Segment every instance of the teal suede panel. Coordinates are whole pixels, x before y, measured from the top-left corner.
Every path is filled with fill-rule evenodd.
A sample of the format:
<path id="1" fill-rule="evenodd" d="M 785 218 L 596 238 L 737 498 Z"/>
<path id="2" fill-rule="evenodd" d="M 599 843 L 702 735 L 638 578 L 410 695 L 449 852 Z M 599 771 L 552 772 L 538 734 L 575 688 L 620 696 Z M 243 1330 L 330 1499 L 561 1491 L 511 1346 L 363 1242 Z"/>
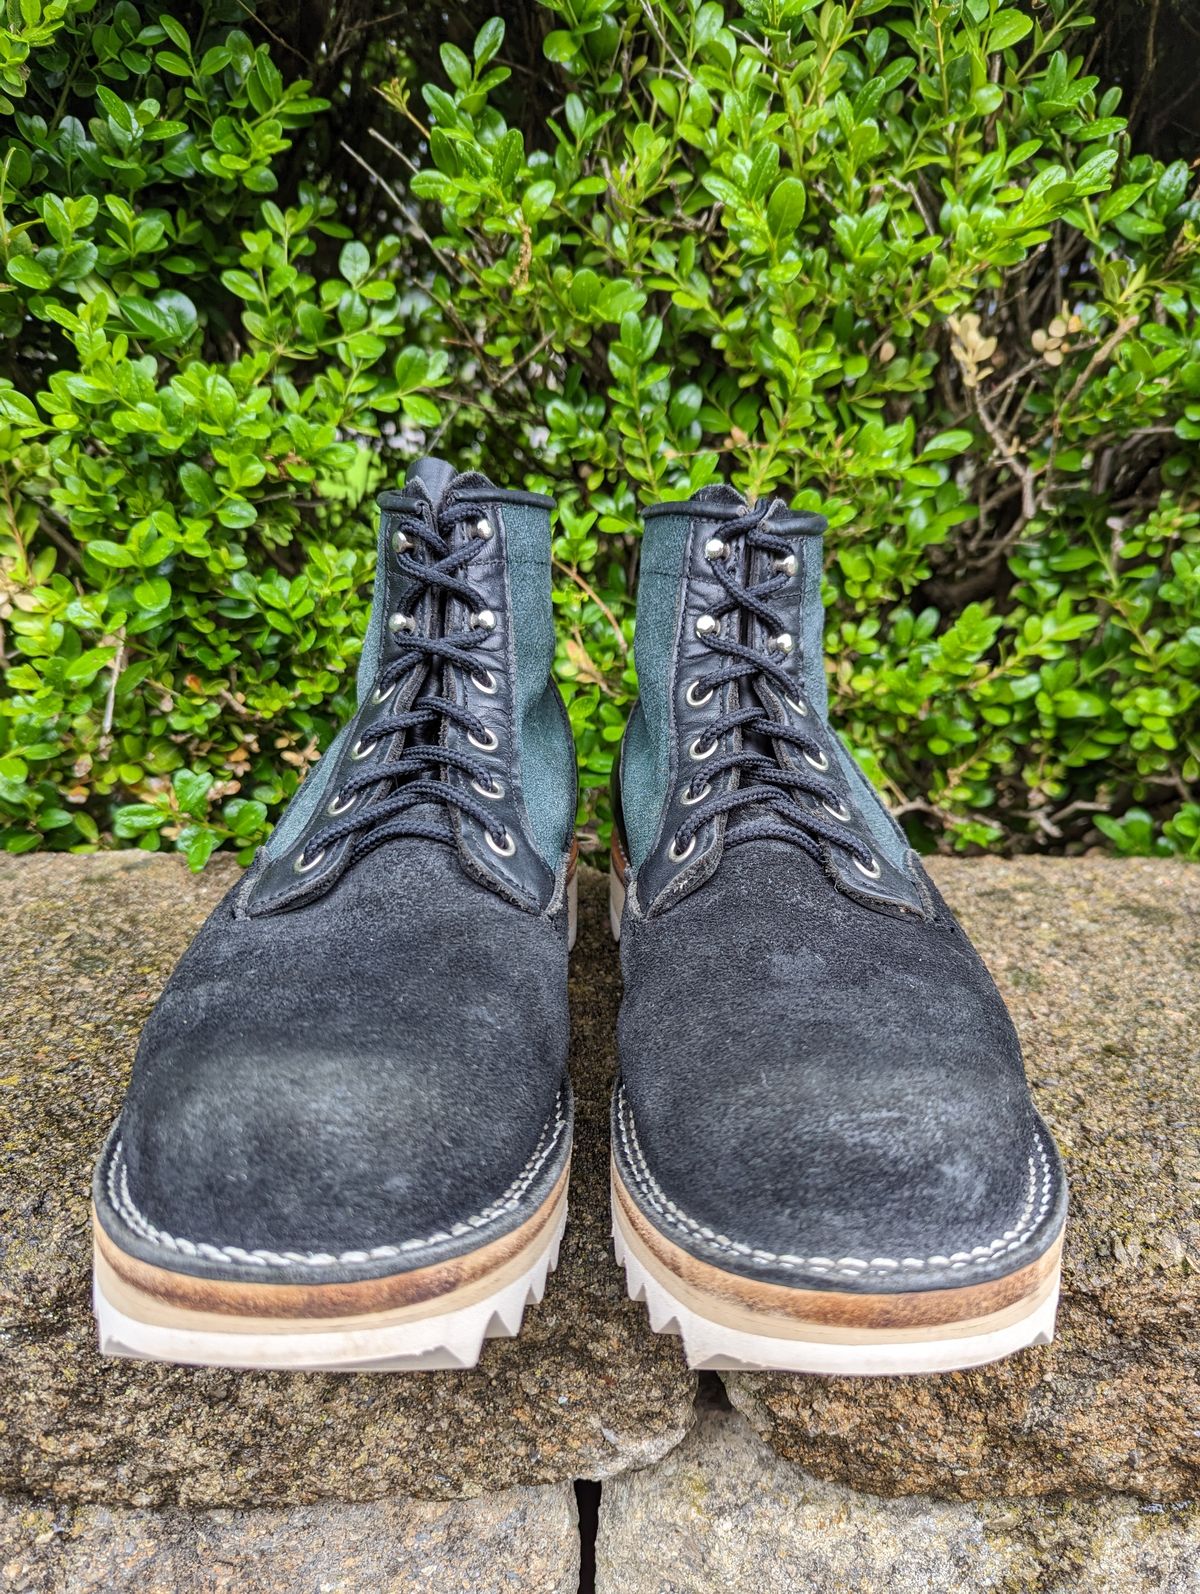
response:
<path id="1" fill-rule="evenodd" d="M 824 720 L 828 720 L 828 684 L 824 654 L 824 613 L 822 601 L 823 541 L 820 537 L 801 538 L 798 555 L 802 563 L 802 604 L 801 623 L 803 682 L 807 700 Z M 907 841 L 883 806 L 879 797 L 839 738 L 835 738 L 835 749 L 839 764 L 852 791 L 855 803 L 862 812 L 880 853 L 896 867 L 901 868 L 908 849 Z"/>
<path id="2" fill-rule="evenodd" d="M 802 579 L 801 640 L 804 689 L 808 700 L 824 719 L 828 717 L 828 690 L 824 658 L 824 615 L 822 599 L 823 540 L 820 536 L 799 538 L 798 557 L 801 562 Z"/>
<path id="3" fill-rule="evenodd" d="M 537 850 L 550 869 L 556 870 L 570 842 L 575 816 L 575 762 L 574 745 L 568 721 L 556 698 L 556 690 L 551 686 L 532 702 L 520 723 L 521 780 L 526 809 Z"/>
<path id="4" fill-rule="evenodd" d="M 878 794 L 868 781 L 839 737 L 835 739 L 836 756 L 853 794 L 853 799 L 865 820 L 880 854 L 897 869 L 903 869 L 909 849 L 908 841 L 885 808 Z"/>
<path id="5" fill-rule="evenodd" d="M 382 611 L 383 604 L 373 602 L 356 678 L 358 705 L 362 704 L 367 693 L 372 689 L 377 676 L 385 617 Z M 374 592 L 383 595 L 386 583 L 386 546 L 395 518 L 385 510 L 381 516 L 380 529 L 377 544 L 377 559 Z"/>
<path id="6" fill-rule="evenodd" d="M 521 784 L 534 842 L 548 867 L 556 869 L 568 844 L 574 822 L 575 760 L 573 740 L 550 681 L 555 652 L 551 586 L 549 514 L 535 506 L 501 503 L 505 533 L 516 674 L 514 699 Z"/>
<path id="7" fill-rule="evenodd" d="M 621 802 L 632 867 L 636 870 L 653 845 L 658 832 L 670 777 L 670 698 L 672 666 L 683 588 L 690 522 L 687 515 L 656 516 L 646 522 L 641 549 L 634 649 L 640 696 L 624 736 L 621 772 Z"/>
<path id="8" fill-rule="evenodd" d="M 631 865 L 636 870 L 650 850 L 657 835 L 669 771 L 658 758 L 640 699 L 635 705 L 626 726 L 621 747 L 621 808 Z"/>

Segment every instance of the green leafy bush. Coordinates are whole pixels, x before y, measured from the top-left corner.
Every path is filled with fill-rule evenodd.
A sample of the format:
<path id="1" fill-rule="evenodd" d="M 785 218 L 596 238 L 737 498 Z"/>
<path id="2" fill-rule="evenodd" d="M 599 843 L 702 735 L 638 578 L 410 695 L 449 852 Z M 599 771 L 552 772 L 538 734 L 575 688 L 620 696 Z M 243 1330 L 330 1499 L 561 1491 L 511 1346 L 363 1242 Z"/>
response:
<path id="1" fill-rule="evenodd" d="M 727 470 L 751 494 L 777 491 L 832 518 L 829 627 L 834 713 L 856 750 L 925 842 L 1055 844 L 1087 834 L 1093 812 L 1142 800 L 1164 817 L 1180 806 L 1200 775 L 1200 520 L 1198 516 L 1200 209 L 1184 162 L 1165 167 L 1127 149 L 1116 101 L 1082 70 L 1082 7 L 1065 0 L 1042 6 L 777 0 L 642 6 L 626 0 L 548 0 L 559 21 L 544 43 L 566 92 L 540 147 L 531 147 L 489 102 L 493 84 L 463 57 L 446 57 L 447 86 L 425 85 L 430 162 L 411 190 L 440 209 L 441 299 L 471 313 L 504 409 L 487 420 L 490 451 L 519 458 L 564 504 L 557 546 L 563 656 L 587 778 L 602 780 L 634 686 L 629 660 L 638 503 L 695 488 Z M 1196 854 L 1195 836 L 1173 825 L 1155 843 Z M 405 83 L 388 94 L 410 120 L 421 119 Z"/>
<path id="2" fill-rule="evenodd" d="M 302 184 L 294 204 L 277 204 L 274 168 L 296 129 L 325 109 L 301 81 L 285 83 L 265 48 L 227 25 L 201 49 L 177 20 L 148 23 L 122 2 L 100 23 L 67 20 L 33 81 L 44 104 L 60 103 L 67 83 L 93 114 L 46 116 L 28 97 L 0 154 L 3 258 L 9 291 L 0 295 L 0 323 L 18 356 L 0 382 L 0 602 L 8 691 L 0 705 L 0 817 L 6 849 L 172 840 L 197 867 L 221 843 L 251 849 L 335 727 L 359 646 L 372 559 L 369 496 L 386 466 L 351 439 L 377 437 L 381 416 L 435 425 L 439 412 L 424 390 L 438 383 L 447 358 L 408 346 L 392 264 L 400 244 L 385 236 L 371 250 L 335 221 L 335 199 Z"/>
<path id="3" fill-rule="evenodd" d="M 922 846 L 1063 847 L 1087 842 L 1200 857 L 1200 336 L 1200 202 L 1187 167 L 1131 150 L 1117 102 L 1082 66 L 1090 21 L 1076 0 L 1003 6 L 995 0 L 741 0 L 545 0 L 546 105 L 507 59 L 501 22 L 442 50 L 442 82 L 388 81 L 370 145 L 355 135 L 354 172 L 387 161 L 376 195 L 387 221 L 360 204 L 350 238 L 337 170 L 300 173 L 289 199 L 267 197 L 296 165 L 288 147 L 328 111 L 234 26 L 145 20 L 125 1 L 82 20 L 68 4 L 36 40 L 13 136 L 1 148 L 6 330 L 21 352 L 0 392 L 0 480 L 8 523 L 0 554 L 7 695 L 0 705 L 0 818 L 6 847 L 173 841 L 200 863 L 217 844 L 252 845 L 338 722 L 365 615 L 370 493 L 420 442 L 555 495 L 560 667 L 579 743 L 586 832 L 604 836 L 604 782 L 635 687 L 631 648 L 640 505 L 727 474 L 750 493 L 776 492 L 829 515 L 828 638 L 834 718 Z"/>

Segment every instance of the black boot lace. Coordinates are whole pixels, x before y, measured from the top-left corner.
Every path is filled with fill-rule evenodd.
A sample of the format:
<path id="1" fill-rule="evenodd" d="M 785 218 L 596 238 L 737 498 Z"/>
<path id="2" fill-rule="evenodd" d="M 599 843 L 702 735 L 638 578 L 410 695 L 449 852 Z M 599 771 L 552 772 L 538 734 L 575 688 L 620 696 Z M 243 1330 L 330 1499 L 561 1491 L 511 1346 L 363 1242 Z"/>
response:
<path id="1" fill-rule="evenodd" d="M 374 690 L 374 702 L 383 704 L 413 670 L 424 670 L 427 679 L 409 709 L 380 717 L 350 753 L 366 766 L 345 779 L 327 809 L 334 821 L 312 836 L 295 866 L 300 873 L 317 867 L 327 849 L 347 836 L 355 836 L 350 863 L 384 842 L 403 837 L 420 837 L 454 846 L 457 840 L 449 823 L 428 817 L 427 805 L 436 805 L 446 814 L 450 806 L 478 821 L 499 856 L 510 856 L 516 844 L 471 789 L 493 798 L 500 795 L 484 762 L 468 753 L 441 744 L 440 731 L 447 722 L 465 730 L 468 742 L 487 752 L 496 748 L 496 738 L 479 717 L 444 693 L 446 670 L 474 673 L 476 684 L 489 695 L 497 686 L 491 670 L 476 671 L 474 654 L 496 622 L 464 574 L 472 559 L 489 544 L 491 532 L 477 505 L 463 504 L 442 507 L 433 528 L 414 512 L 397 516 L 397 567 L 410 583 L 398 611 L 389 618 L 389 628 L 403 641 L 403 651 L 385 667 Z M 384 765 L 371 765 L 376 749 L 399 732 L 407 734 L 402 756 Z M 467 608 L 469 619 L 465 629 L 448 632 L 438 618 L 448 615 L 452 597 Z M 432 633 L 422 635 L 413 616 L 427 593 L 434 593 Z M 476 534 L 452 546 L 454 529 L 467 522 L 476 522 Z M 466 777 L 461 787 L 439 777 L 447 767 Z M 386 786 L 371 803 L 362 803 L 363 794 Z"/>
<path id="2" fill-rule="evenodd" d="M 760 838 L 796 842 L 819 861 L 822 841 L 849 851 L 864 873 L 874 878 L 879 868 L 870 849 L 845 823 L 851 816 L 834 784 L 823 778 L 830 757 L 809 729 L 774 718 L 758 691 L 767 682 L 805 718 L 810 712 L 781 661 L 794 644 L 770 599 L 787 585 L 795 568 L 793 539 L 771 527 L 766 518 L 770 505 L 766 501 L 720 528 L 726 552 L 713 560 L 713 573 L 726 595 L 710 614 L 715 623 L 736 612 L 757 618 L 775 642 L 775 652 L 758 650 L 735 638 L 721 635 L 716 624 L 696 632 L 719 660 L 688 689 L 694 707 L 734 683 L 733 707 L 717 716 L 691 746 L 692 755 L 700 764 L 681 799 L 692 810 L 674 835 L 669 857 L 679 863 L 692 852 L 698 832 L 721 814 L 740 816 L 725 829 L 725 848 Z M 745 545 L 747 564 L 756 551 L 774 555 L 774 574 L 754 586 L 743 584 L 737 576 L 739 543 Z M 741 732 L 736 748 L 707 762 L 729 732 Z M 731 770 L 738 773 L 732 789 L 713 793 L 715 779 Z M 782 748 L 796 749 L 797 763 L 784 763 Z M 816 806 L 801 805 L 801 795 L 814 799 Z"/>

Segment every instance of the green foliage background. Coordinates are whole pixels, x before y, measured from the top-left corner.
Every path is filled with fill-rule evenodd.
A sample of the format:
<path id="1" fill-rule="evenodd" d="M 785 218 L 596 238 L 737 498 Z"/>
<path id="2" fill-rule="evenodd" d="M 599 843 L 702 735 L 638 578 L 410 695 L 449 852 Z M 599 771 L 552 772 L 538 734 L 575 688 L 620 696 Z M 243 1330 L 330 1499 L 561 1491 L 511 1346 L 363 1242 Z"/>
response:
<path id="1" fill-rule="evenodd" d="M 607 772 L 630 702 L 639 506 L 721 477 L 828 514 L 828 646 L 834 719 L 922 846 L 1077 849 L 1102 839 L 1122 850 L 1200 854 L 1200 194 L 1173 121 L 1160 158 L 1136 147 L 1117 90 L 1084 68 L 1096 31 L 1077 0 L 728 0 L 547 0 L 472 20 L 430 57 L 422 9 L 390 27 L 342 9 L 314 16 L 310 66 L 271 22 L 232 3 L 164 16 L 129 4 L 10 0 L 0 34 L 0 327 L 0 846 L 178 846 L 197 867 L 222 844 L 249 854 L 348 710 L 370 591 L 372 496 L 425 447 L 555 495 L 559 669 L 578 738 L 586 839 L 603 841 Z"/>

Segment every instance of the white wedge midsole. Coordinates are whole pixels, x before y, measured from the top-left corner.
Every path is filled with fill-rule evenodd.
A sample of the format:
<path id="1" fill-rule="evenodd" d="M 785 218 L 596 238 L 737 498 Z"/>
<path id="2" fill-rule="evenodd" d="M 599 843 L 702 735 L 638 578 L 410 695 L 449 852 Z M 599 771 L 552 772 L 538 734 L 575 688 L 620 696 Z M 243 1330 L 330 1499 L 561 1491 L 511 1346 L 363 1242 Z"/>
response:
<path id="1" fill-rule="evenodd" d="M 470 1367 L 477 1362 L 484 1339 L 517 1334 L 527 1302 L 541 1300 L 548 1275 L 556 1265 L 567 1214 L 565 1177 L 551 1214 L 532 1243 L 494 1276 L 494 1286 L 451 1291 L 443 1299 L 345 1318 L 256 1318 L 169 1306 L 120 1277 L 98 1244 L 94 1252 L 93 1297 L 102 1354 L 231 1368 L 413 1370 Z"/>
<path id="2" fill-rule="evenodd" d="M 689 1366 L 698 1369 L 766 1369 L 829 1375 L 900 1375 L 940 1372 L 979 1366 L 1033 1345 L 1048 1344 L 1053 1338 L 1060 1282 L 1058 1261 L 1027 1297 L 974 1319 L 898 1328 L 875 1328 L 794 1320 L 784 1324 L 765 1316 L 764 1325 L 784 1327 L 783 1333 L 757 1332 L 747 1327 L 746 1318 L 715 1293 L 706 1293 L 674 1274 L 651 1251 L 625 1215 L 614 1183 L 613 1234 L 617 1260 L 624 1266 L 630 1297 L 646 1302 L 653 1330 L 680 1334 Z"/>

